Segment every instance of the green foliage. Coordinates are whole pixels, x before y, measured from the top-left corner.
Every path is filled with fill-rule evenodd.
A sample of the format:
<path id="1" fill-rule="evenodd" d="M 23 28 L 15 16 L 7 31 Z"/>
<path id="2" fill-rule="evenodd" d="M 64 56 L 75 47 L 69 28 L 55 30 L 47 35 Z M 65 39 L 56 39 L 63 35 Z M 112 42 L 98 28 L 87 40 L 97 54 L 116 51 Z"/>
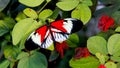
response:
<path id="1" fill-rule="evenodd" d="M 101 4 L 105 4 L 105 7 L 97 11 L 93 10 L 97 6 L 93 6 L 97 3 L 92 2 L 96 0 L 18 0 L 16 3 L 16 0 L 0 0 L 0 50 L 0 68 L 49 68 L 48 63 L 54 63 L 52 67 L 59 68 L 63 67 L 64 68 L 72 67 L 73 68 L 98 68 L 99 64 L 103 64 L 108 68 L 119 68 L 120 66 L 120 33 L 119 35 L 120 30 L 119 21 L 120 23 L 119 17 L 120 19 L 120 1 L 118 0 L 97 0 L 103 3 Z M 28 38 L 30 34 L 38 28 L 45 24 L 47 19 L 49 23 L 58 19 L 70 17 L 78 19 L 82 21 L 84 25 L 88 23 L 92 16 L 97 16 L 97 17 L 101 14 L 105 14 L 110 16 L 114 18 L 115 22 L 114 28 L 109 28 L 111 29 L 107 32 L 100 32 L 95 36 L 90 37 L 86 36 L 86 28 L 89 26 L 85 26 L 84 29 L 78 33 L 71 34 L 68 40 L 66 40 L 70 48 L 64 52 L 65 56 L 64 58 L 60 59 L 59 56 L 58 52 L 55 51 L 54 45 L 50 45 L 52 46 L 46 49 L 46 50 L 50 50 L 51 53 L 48 57 L 48 54 L 45 50 L 43 55 L 40 49 L 30 51 L 26 50 L 24 46 L 27 38 Z M 74 55 L 75 48 L 76 48 L 80 47 L 78 46 L 84 45 L 85 48 L 86 46 L 92 55 L 93 56 L 84 57 L 77 59 L 72 58 Z M 78 39 L 81 34 L 82 38 Z M 80 53 L 82 52 L 81 50 Z"/>
<path id="2" fill-rule="evenodd" d="M 108 61 L 110 62 L 108 62 L 105 64 L 106 68 L 117 68 L 117 65 L 115 63 Z"/>
<path id="3" fill-rule="evenodd" d="M 6 17 L 2 20 L 0 20 L 0 36 L 4 35 L 5 34 L 11 30 L 14 26 L 15 22 L 12 18 Z"/>
<path id="4" fill-rule="evenodd" d="M 67 42 L 70 48 L 71 47 L 77 47 L 79 42 L 79 38 L 77 34 L 72 34 L 71 36 L 70 34 L 69 40 L 68 38 Z"/>
<path id="5" fill-rule="evenodd" d="M 66 0 L 61 1 L 63 2 L 58 2 L 56 5 L 61 9 L 65 11 L 68 11 L 73 10 L 71 14 L 71 17 L 74 18 L 80 19 L 85 25 L 90 19 L 91 17 L 91 11 L 89 7 L 90 6 L 92 6 L 92 1 L 90 0 L 68 0 L 70 1 Z M 66 5 L 68 6 L 65 6 Z M 86 13 L 86 11 L 87 11 L 87 12 Z"/>
<path id="6" fill-rule="evenodd" d="M 87 46 L 90 52 L 93 54 L 99 53 L 104 54 L 108 54 L 107 50 L 106 46 L 107 48 L 107 43 L 105 39 L 103 37 L 97 36 L 92 36 L 94 37 L 90 37 L 87 41 Z"/>
<path id="7" fill-rule="evenodd" d="M 56 5 L 63 10 L 68 11 L 69 11 L 75 8 L 79 3 L 79 1 L 77 0 L 72 0 L 68 1 L 58 2 Z M 66 6 L 65 7 L 65 5 L 66 5 Z"/>
<path id="8" fill-rule="evenodd" d="M 23 9 L 25 10 L 23 11 L 25 15 L 31 18 L 32 18 L 36 19 L 38 16 L 35 10 L 34 10 L 30 8 L 25 8 L 27 9 Z"/>
<path id="9" fill-rule="evenodd" d="M 17 47 L 11 46 L 7 46 L 5 47 L 4 48 L 4 54 L 5 58 L 9 59 L 11 61 L 15 61 L 15 59 L 17 56 L 17 55 L 20 51 Z"/>
<path id="10" fill-rule="evenodd" d="M 26 18 L 26 16 L 23 12 L 19 12 L 15 19 L 17 22 L 21 20 Z"/>
<path id="11" fill-rule="evenodd" d="M 39 15 L 39 19 L 40 19 L 44 21 L 49 17 L 52 15 L 53 11 L 49 9 L 46 9 L 42 11 Z"/>
<path id="12" fill-rule="evenodd" d="M 0 36 L 1 36 L 8 32 L 9 30 L 6 26 L 3 20 L 0 20 Z"/>
<path id="13" fill-rule="evenodd" d="M 26 33 L 28 29 L 29 29 L 31 25 L 34 21 L 32 18 L 27 18 L 23 20 L 22 20 L 17 23 L 13 29 L 12 33 L 13 43 L 15 45 L 16 45 L 20 42 L 22 38 Z"/>
<path id="14" fill-rule="evenodd" d="M 45 1 L 43 0 L 19 0 L 19 2 L 27 6 L 32 7 L 36 7 L 43 3 Z"/>
<path id="15" fill-rule="evenodd" d="M 115 34 L 111 36 L 108 41 L 108 46 L 107 44 L 108 48 L 108 51 L 110 55 L 120 56 L 119 51 L 120 53 L 120 47 L 119 49 L 120 45 L 120 41 L 119 43 L 120 39 L 120 34 Z"/>
<path id="16" fill-rule="evenodd" d="M 118 26 L 115 30 L 116 32 L 120 32 L 120 26 Z"/>
<path id="17" fill-rule="evenodd" d="M 89 56 L 89 57 L 75 60 L 76 59 L 71 59 L 69 63 L 72 68 L 97 68 L 99 64 L 98 60 L 96 58 Z"/>
<path id="18" fill-rule="evenodd" d="M 1 63 L 0 64 L 0 68 L 8 68 L 8 67 L 10 63 L 10 61 L 9 60 L 5 60 Z"/>
<path id="19" fill-rule="evenodd" d="M 76 18 L 79 19 L 85 24 L 90 20 L 91 16 L 91 11 L 87 5 L 83 4 L 79 4 L 77 8 L 74 10 L 73 11 L 71 15 L 72 18 Z M 81 9 L 82 8 L 84 9 Z M 87 12 L 86 13 L 86 11 L 87 11 Z"/>
<path id="20" fill-rule="evenodd" d="M 18 54 L 18 59 L 20 59 L 20 61 L 18 63 L 18 67 L 16 68 L 35 68 L 33 67 L 37 68 L 41 68 L 39 67 L 43 68 L 47 68 L 47 61 L 44 55 L 41 53 L 35 51 L 34 53 L 34 51 L 29 54 L 24 52 L 22 52 L 19 56 Z"/>

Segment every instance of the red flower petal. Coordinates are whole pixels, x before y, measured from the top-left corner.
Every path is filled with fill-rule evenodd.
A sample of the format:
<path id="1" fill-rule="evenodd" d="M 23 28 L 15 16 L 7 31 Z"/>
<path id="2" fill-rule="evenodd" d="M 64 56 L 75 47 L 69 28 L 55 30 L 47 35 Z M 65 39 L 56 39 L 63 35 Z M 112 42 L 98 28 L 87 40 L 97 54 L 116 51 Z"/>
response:
<path id="1" fill-rule="evenodd" d="M 75 50 L 75 54 L 74 58 L 77 59 L 84 57 L 88 57 L 90 54 L 90 53 L 87 48 L 76 48 Z"/>
<path id="2" fill-rule="evenodd" d="M 98 68 L 105 68 L 107 67 L 103 64 L 100 64 Z"/>
<path id="3" fill-rule="evenodd" d="M 100 19 L 98 23 L 98 28 L 103 31 L 106 32 L 110 27 L 114 27 L 114 19 L 106 15 L 103 15 Z"/>
<path id="4" fill-rule="evenodd" d="M 58 51 L 58 52 L 61 56 L 62 59 L 64 56 L 64 49 L 68 49 L 69 48 L 66 42 L 65 41 L 61 43 L 57 42 L 54 44 L 56 44 L 55 47 L 56 51 Z"/>

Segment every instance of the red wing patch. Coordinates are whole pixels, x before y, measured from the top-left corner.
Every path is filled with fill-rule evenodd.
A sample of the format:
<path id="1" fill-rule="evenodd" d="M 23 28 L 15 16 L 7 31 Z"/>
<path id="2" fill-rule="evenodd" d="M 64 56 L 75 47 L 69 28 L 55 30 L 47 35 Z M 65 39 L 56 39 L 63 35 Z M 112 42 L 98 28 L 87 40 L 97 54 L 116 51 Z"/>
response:
<path id="1" fill-rule="evenodd" d="M 56 28 L 54 29 L 61 30 L 63 32 L 67 32 L 65 28 L 63 27 L 64 23 L 63 25 L 64 20 L 59 20 L 51 23 L 51 27 Z"/>
<path id="2" fill-rule="evenodd" d="M 39 42 L 43 42 L 44 40 L 45 34 L 46 36 L 46 32 L 48 29 L 46 25 L 44 26 L 43 26 L 39 28 L 34 32 L 37 32 L 41 37 L 41 41 Z"/>

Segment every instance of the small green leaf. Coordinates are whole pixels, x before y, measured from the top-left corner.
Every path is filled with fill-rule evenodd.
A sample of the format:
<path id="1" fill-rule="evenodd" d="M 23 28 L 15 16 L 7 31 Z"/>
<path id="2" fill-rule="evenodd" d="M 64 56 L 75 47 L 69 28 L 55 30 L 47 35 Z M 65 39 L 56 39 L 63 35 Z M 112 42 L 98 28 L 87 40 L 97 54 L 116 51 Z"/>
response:
<path id="1" fill-rule="evenodd" d="M 46 9 L 42 11 L 39 15 L 39 19 L 42 19 L 43 21 L 47 19 L 48 17 L 52 15 L 53 11 L 49 9 Z"/>
<path id="2" fill-rule="evenodd" d="M 105 64 L 106 68 L 117 68 L 117 65 L 113 62 L 109 62 L 111 61 L 108 62 Z"/>
<path id="3" fill-rule="evenodd" d="M 108 46 L 107 44 L 109 54 L 112 55 L 120 56 L 120 55 L 119 51 L 120 53 L 120 47 L 119 49 L 120 45 L 120 41 L 119 43 L 120 39 L 120 34 L 115 34 L 111 36 L 108 40 Z"/>
<path id="4" fill-rule="evenodd" d="M 103 54 L 97 53 L 95 54 L 98 59 L 99 59 L 100 63 L 100 64 L 104 64 L 105 62 L 105 56 Z"/>
<path id="5" fill-rule="evenodd" d="M 71 36 L 70 34 L 69 40 L 68 38 L 67 42 L 70 48 L 71 47 L 76 47 L 77 46 L 79 42 L 79 38 L 77 34 L 72 34 Z"/>
<path id="6" fill-rule="evenodd" d="M 19 12 L 15 19 L 17 22 L 23 19 L 27 18 L 25 14 L 23 12 Z"/>
<path id="7" fill-rule="evenodd" d="M 75 8 L 79 3 L 79 1 L 77 0 L 72 0 L 74 1 L 70 0 L 72 1 L 68 1 L 58 2 L 56 5 L 56 6 L 65 11 L 69 11 Z"/>
<path id="8" fill-rule="evenodd" d="M 19 2 L 27 6 L 32 7 L 36 7 L 40 5 L 45 1 L 43 0 L 19 0 Z"/>
<path id="9" fill-rule="evenodd" d="M 0 12 L 9 4 L 10 0 L 0 0 Z"/>
<path id="10" fill-rule="evenodd" d="M 38 16 L 35 10 L 34 10 L 30 8 L 27 8 L 23 10 L 23 13 L 29 17 L 32 18 L 36 19 Z"/>
<path id="11" fill-rule="evenodd" d="M 8 68 L 8 67 L 10 63 L 10 61 L 9 60 L 5 60 L 1 63 L 0 64 L 0 68 Z"/>
<path id="12" fill-rule="evenodd" d="M 116 32 L 120 32 L 120 26 L 118 26 L 115 30 Z"/>
<path id="13" fill-rule="evenodd" d="M 92 36 L 94 37 L 90 37 L 87 41 L 87 47 L 92 54 L 100 53 L 104 55 L 104 54 L 108 54 L 107 49 L 107 45 L 106 41 L 103 37 L 97 36 Z"/>
<path id="14" fill-rule="evenodd" d="M 79 4 L 77 8 L 73 10 L 71 16 L 72 18 L 76 18 L 82 21 L 84 25 L 85 24 L 88 23 L 89 19 L 90 21 L 91 15 L 91 11 L 89 7 L 87 5 L 83 4 Z"/>
<path id="15" fill-rule="evenodd" d="M 45 57 L 42 53 L 36 52 L 32 52 L 34 53 L 30 53 L 32 54 L 27 57 L 21 58 L 19 62 L 18 63 L 18 67 L 16 68 L 47 68 L 47 61 Z"/>
<path id="16" fill-rule="evenodd" d="M 89 56 L 89 57 L 78 59 L 74 60 L 76 59 L 71 59 L 69 62 L 70 67 L 75 68 L 97 68 L 98 67 L 100 63 L 99 62 L 96 58 Z"/>

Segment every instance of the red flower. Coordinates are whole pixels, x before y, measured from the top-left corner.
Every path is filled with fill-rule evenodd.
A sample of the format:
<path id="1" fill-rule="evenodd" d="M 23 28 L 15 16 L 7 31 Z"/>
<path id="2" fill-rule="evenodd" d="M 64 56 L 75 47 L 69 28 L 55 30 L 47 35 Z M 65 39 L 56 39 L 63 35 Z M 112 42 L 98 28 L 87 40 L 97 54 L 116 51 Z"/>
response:
<path id="1" fill-rule="evenodd" d="M 58 50 L 58 52 L 60 55 L 62 59 L 64 56 L 64 49 L 68 49 L 69 48 L 66 42 L 64 40 L 62 43 L 56 42 L 55 48 L 57 52 Z"/>
<path id="2" fill-rule="evenodd" d="M 107 67 L 103 64 L 100 64 L 98 68 L 105 68 Z"/>
<path id="3" fill-rule="evenodd" d="M 103 15 L 100 19 L 98 23 L 98 28 L 103 31 L 106 32 L 109 28 L 114 26 L 114 19 L 106 15 Z"/>
<path id="4" fill-rule="evenodd" d="M 75 54 L 74 58 L 77 59 L 84 57 L 88 57 L 90 54 L 90 53 L 87 48 L 76 48 L 75 50 Z"/>

